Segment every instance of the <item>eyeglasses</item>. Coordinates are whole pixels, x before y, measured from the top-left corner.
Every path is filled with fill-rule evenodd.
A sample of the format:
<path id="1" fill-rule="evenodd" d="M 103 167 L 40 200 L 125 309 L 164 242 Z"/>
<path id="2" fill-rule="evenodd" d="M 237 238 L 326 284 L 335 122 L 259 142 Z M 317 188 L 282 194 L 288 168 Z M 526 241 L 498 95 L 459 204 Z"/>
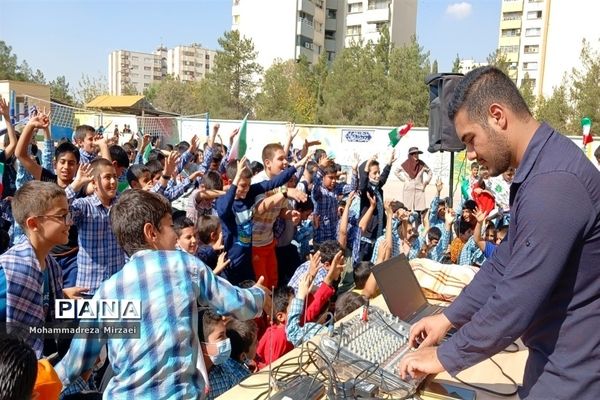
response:
<path id="1" fill-rule="evenodd" d="M 66 214 L 60 215 L 45 215 L 37 216 L 37 218 L 52 218 L 57 219 L 66 225 L 71 225 L 73 222 L 71 211 Z"/>

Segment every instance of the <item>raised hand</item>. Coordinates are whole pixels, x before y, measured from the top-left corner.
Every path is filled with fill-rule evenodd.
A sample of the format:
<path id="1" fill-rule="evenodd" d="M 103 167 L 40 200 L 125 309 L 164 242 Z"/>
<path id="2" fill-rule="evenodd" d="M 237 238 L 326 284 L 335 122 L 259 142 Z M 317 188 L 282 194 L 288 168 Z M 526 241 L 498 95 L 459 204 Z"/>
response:
<path id="1" fill-rule="evenodd" d="M 308 294 L 310 291 L 314 277 L 309 273 L 307 272 L 308 273 L 304 274 L 300 280 L 298 287 L 298 290 L 296 294 L 296 297 L 300 299 L 305 299 Z"/>
<path id="2" fill-rule="evenodd" d="M 477 223 L 482 224 L 485 220 L 487 217 L 488 213 L 480 210 L 479 208 L 476 208 L 474 213 Z"/>
<path id="3" fill-rule="evenodd" d="M 9 105 L 6 101 L 1 95 L 0 98 L 0 114 L 8 121 L 10 117 L 9 110 L 10 110 Z"/>
<path id="4" fill-rule="evenodd" d="M 449 208 L 446 208 L 445 217 L 445 222 L 450 225 L 454 222 L 456 215 L 455 211 Z"/>
<path id="5" fill-rule="evenodd" d="M 263 311 L 264 311 L 267 316 L 271 316 L 272 308 L 272 302 L 271 298 L 272 294 L 270 290 L 264 286 L 263 287 L 264 280 L 264 276 L 260 276 L 258 280 L 254 286 L 253 287 L 261 289 L 264 293 Z"/>
<path id="6" fill-rule="evenodd" d="M 199 139 L 197 135 L 194 135 L 191 140 L 191 142 L 189 150 L 190 153 L 195 153 L 198 147 L 198 145 Z"/>
<path id="7" fill-rule="evenodd" d="M 308 273 L 313 276 L 317 276 L 316 275 L 318 271 L 321 266 L 321 257 L 320 250 L 309 256 L 309 269 Z"/>
<path id="8" fill-rule="evenodd" d="M 93 170 L 90 164 L 88 163 L 82 163 L 79 167 L 76 176 L 74 180 L 78 182 L 82 185 L 86 184 L 92 181 L 93 179 Z"/>
<path id="9" fill-rule="evenodd" d="M 387 164 L 392 165 L 396 160 L 397 162 L 397 157 L 395 149 L 392 149 L 391 156 L 390 154 L 389 163 Z"/>
<path id="10" fill-rule="evenodd" d="M 371 209 L 376 207 L 376 197 L 368 192 L 366 192 L 366 195 L 369 201 Z"/>
<path id="11" fill-rule="evenodd" d="M 299 130 L 300 129 L 296 128 L 295 123 L 287 123 L 286 125 L 287 139 L 290 144 L 297 135 Z"/>
<path id="12" fill-rule="evenodd" d="M 226 252 L 222 252 L 219 256 L 217 262 L 217 264 L 213 272 L 215 274 L 219 274 L 228 267 L 230 263 L 230 259 L 226 258 L 227 257 Z"/>
<path id="13" fill-rule="evenodd" d="M 163 175 L 167 176 L 171 176 L 173 175 L 175 171 L 177 166 L 177 162 L 179 161 L 180 155 L 178 151 L 173 151 L 169 153 L 169 154 L 165 159 L 165 164 L 163 170 Z"/>
<path id="14" fill-rule="evenodd" d="M 343 271 L 345 266 L 345 261 L 344 256 L 341 250 L 336 253 L 333 259 L 330 267 L 327 273 L 325 280 L 330 285 L 338 279 Z"/>
<path id="15" fill-rule="evenodd" d="M 35 129 L 46 129 L 50 126 L 50 121 L 49 116 L 44 113 L 38 113 L 38 114 L 30 118 L 27 124 Z"/>
<path id="16" fill-rule="evenodd" d="M 288 188 L 287 191 L 288 198 L 290 198 L 299 202 L 305 202 L 307 199 L 307 195 L 303 192 L 302 191 L 295 188 Z"/>

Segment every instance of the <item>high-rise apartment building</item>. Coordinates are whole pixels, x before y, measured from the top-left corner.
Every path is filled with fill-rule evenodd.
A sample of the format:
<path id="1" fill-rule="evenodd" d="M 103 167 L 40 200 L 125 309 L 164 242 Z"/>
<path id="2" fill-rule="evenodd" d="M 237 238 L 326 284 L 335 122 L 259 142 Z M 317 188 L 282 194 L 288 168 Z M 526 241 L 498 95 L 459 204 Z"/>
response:
<path id="1" fill-rule="evenodd" d="M 564 74 L 579 66 L 579 55 L 583 38 L 595 43 L 600 37 L 600 26 L 594 19 L 600 11 L 600 3 L 583 0 L 503 0 L 500 21 L 499 43 L 498 48 L 510 62 L 509 75 L 519 87 L 525 79 L 530 80 L 535 95 L 551 95 L 554 87 L 560 85 Z"/>
<path id="2" fill-rule="evenodd" d="M 109 67 L 108 71 L 109 93 L 113 95 L 122 95 L 126 88 L 137 93 L 141 93 L 153 83 L 159 81 L 168 74 L 177 77 L 183 81 L 196 81 L 204 78 L 206 73 L 213 69 L 216 51 L 203 48 L 199 45 L 193 44 L 189 46 L 178 46 L 171 49 L 161 46 L 153 53 L 143 53 L 124 50 L 114 51 L 109 54 Z"/>
<path id="3" fill-rule="evenodd" d="M 239 31 L 241 35 L 252 40 L 258 53 L 257 60 L 265 69 L 269 68 L 277 58 L 281 60 L 298 59 L 303 55 L 312 63 L 316 63 L 322 53 L 326 52 L 328 60 L 332 60 L 341 49 L 355 41 L 372 41 L 376 43 L 379 39 L 379 30 L 384 26 L 388 27 L 391 40 L 396 45 L 407 43 L 416 31 L 416 20 L 417 0 L 253 0 L 233 0 L 232 15 L 232 29 Z"/>

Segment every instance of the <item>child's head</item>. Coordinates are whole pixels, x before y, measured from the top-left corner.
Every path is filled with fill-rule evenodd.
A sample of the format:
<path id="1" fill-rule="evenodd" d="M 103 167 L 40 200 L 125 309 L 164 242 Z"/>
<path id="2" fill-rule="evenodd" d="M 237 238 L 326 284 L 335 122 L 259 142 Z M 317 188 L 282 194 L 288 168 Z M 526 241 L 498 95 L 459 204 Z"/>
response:
<path id="1" fill-rule="evenodd" d="M 213 155 L 209 165 L 209 171 L 217 171 L 222 161 L 223 157 L 224 156 L 220 153 L 215 152 Z"/>
<path id="2" fill-rule="evenodd" d="M 326 269 L 329 268 L 335 256 L 339 251 L 343 251 L 343 249 L 337 240 L 326 240 L 320 244 L 319 249 L 321 257 L 321 262 Z"/>
<path id="3" fill-rule="evenodd" d="M 207 191 L 208 190 L 223 190 L 223 181 L 219 173 L 215 171 L 208 171 L 203 177 L 202 181 Z"/>
<path id="4" fill-rule="evenodd" d="M 480 175 L 482 179 L 489 179 L 490 177 L 490 175 L 488 167 L 484 165 L 483 164 L 480 168 Z"/>
<path id="5" fill-rule="evenodd" d="M 131 166 L 135 160 L 136 154 L 136 147 L 130 142 L 126 142 L 122 146 L 126 153 L 128 157 Z"/>
<path id="6" fill-rule="evenodd" d="M 175 218 L 173 222 L 174 224 L 174 229 L 176 233 L 178 238 L 177 243 L 180 249 L 187 252 L 191 254 L 195 254 L 198 247 L 198 241 L 197 236 L 196 227 L 193 221 L 185 216 L 180 216 L 182 217 Z"/>
<path id="7" fill-rule="evenodd" d="M 306 220 L 313 213 L 314 209 L 314 204 L 311 198 L 307 196 L 307 200 L 303 202 L 296 202 L 295 206 L 296 210 L 300 212 L 301 220 Z"/>
<path id="8" fill-rule="evenodd" d="M 4 400 L 28 400 L 32 398 L 33 390 L 37 375 L 37 361 L 36 354 L 29 345 L 22 340 L 11 335 L 0 337 L 0 398 Z"/>
<path id="9" fill-rule="evenodd" d="M 112 228 L 118 243 L 129 257 L 139 250 L 151 249 L 162 250 L 174 250 L 176 246 L 177 236 L 173 228 L 171 204 L 165 197 L 155 193 L 135 189 L 131 189 L 124 192 L 112 207 L 110 214 Z"/>
<path id="10" fill-rule="evenodd" d="M 334 189 L 336 185 L 338 177 L 337 173 L 337 169 L 335 165 L 334 164 L 330 164 L 323 168 L 323 178 L 322 183 L 323 187 L 330 191 Z"/>
<path id="11" fill-rule="evenodd" d="M 342 218 L 341 217 L 345 208 L 347 204 L 347 200 L 345 199 L 342 199 L 338 200 L 337 212 L 338 218 Z"/>
<path id="12" fill-rule="evenodd" d="M 264 168 L 263 164 L 257 161 L 252 161 L 250 164 L 250 171 L 251 169 L 252 176 L 256 175 L 264 170 Z"/>
<path id="13" fill-rule="evenodd" d="M 288 162 L 282 145 L 278 143 L 272 143 L 267 145 L 263 149 L 262 154 L 262 158 L 265 170 L 268 176 L 274 176 L 279 174 L 283 170 L 287 168 Z"/>
<path id="14" fill-rule="evenodd" d="M 148 157 L 148 161 L 153 161 L 155 160 L 160 162 L 162 167 L 164 168 L 165 160 L 166 157 L 160 149 L 152 149 Z"/>
<path id="15" fill-rule="evenodd" d="M 138 164 L 133 164 L 127 171 L 126 176 L 128 183 L 132 189 L 145 189 L 148 182 L 152 181 L 152 175 L 150 169 L 144 165 Z"/>
<path id="16" fill-rule="evenodd" d="M 94 188 L 95 193 L 97 194 L 99 199 L 104 200 L 110 200 L 116 197 L 117 191 L 118 177 L 111 161 L 101 158 L 97 158 L 90 163 L 90 167 L 92 168 L 92 173 L 93 177 L 91 182 Z"/>
<path id="17" fill-rule="evenodd" d="M 96 132 L 94 128 L 88 125 L 81 125 L 75 128 L 74 138 L 76 143 L 78 147 L 91 154 L 95 154 L 98 150 L 97 146 L 94 142 L 94 138 L 96 134 Z"/>
<path id="18" fill-rule="evenodd" d="M 471 165 L 471 176 L 473 177 L 477 177 L 479 172 L 479 165 L 477 162 L 473 162 Z"/>
<path id="19" fill-rule="evenodd" d="M 112 163 L 114 167 L 118 177 L 122 176 L 128 168 L 130 163 L 128 154 L 121 146 L 117 145 L 112 145 L 109 147 L 109 151 Z"/>
<path id="20" fill-rule="evenodd" d="M 461 219 L 459 223 L 459 236 L 460 240 L 464 243 L 466 243 L 473 234 L 473 228 L 471 224 L 467 221 L 463 219 Z"/>
<path id="21" fill-rule="evenodd" d="M 369 261 L 362 261 L 357 263 L 354 267 L 353 272 L 354 281 L 356 289 L 364 289 L 366 283 L 371 273 L 371 269 L 374 264 Z"/>
<path id="22" fill-rule="evenodd" d="M 201 342 L 201 346 L 205 361 L 217 365 L 222 364 L 230 358 L 231 350 L 231 342 L 226 333 L 226 323 L 222 317 L 210 310 L 202 310 L 199 315 L 198 324 L 199 338 Z"/>
<path id="23" fill-rule="evenodd" d="M 515 168 L 513 167 L 509 167 L 502 175 L 504 180 L 509 183 L 512 183 L 515 173 Z M 597 153 L 600 148 L 600 147 L 596 150 Z"/>
<path id="24" fill-rule="evenodd" d="M 54 165 L 56 173 L 60 180 L 66 183 L 71 183 L 75 176 L 79 167 L 80 157 L 79 149 L 70 142 L 64 142 L 57 146 L 55 150 L 55 156 Z"/>
<path id="25" fill-rule="evenodd" d="M 252 320 L 244 321 L 240 321 L 236 319 L 230 319 L 226 324 L 226 334 L 231 342 L 231 358 L 240 362 L 247 363 L 253 360 L 256 354 L 258 329 L 256 322 Z"/>
<path id="26" fill-rule="evenodd" d="M 427 239 L 429 244 L 434 247 L 438 244 L 441 238 L 442 234 L 441 230 L 437 227 L 432 227 L 428 230 L 427 235 Z"/>
<path id="27" fill-rule="evenodd" d="M 45 244 L 58 245 L 67 243 L 70 226 L 72 223 L 69 207 L 64 190 L 54 183 L 38 181 L 28 181 L 15 193 L 12 203 L 13 216 L 15 220 L 25 231 L 28 236 L 36 235 Z"/>
<path id="28" fill-rule="evenodd" d="M 499 244 L 502 242 L 508 233 L 508 226 L 503 226 L 499 228 L 496 233 L 496 243 Z"/>
<path id="29" fill-rule="evenodd" d="M 376 185 L 379 183 L 380 175 L 380 166 L 378 161 L 375 160 L 370 163 L 369 167 L 368 176 L 369 182 L 374 185 Z"/>
<path id="30" fill-rule="evenodd" d="M 485 240 L 490 242 L 495 243 L 497 238 L 497 231 L 494 226 L 490 226 L 486 228 L 485 235 Z"/>
<path id="31" fill-rule="evenodd" d="M 243 170 L 238 183 L 235 198 L 238 199 L 244 199 L 246 196 L 250 187 L 253 174 L 253 172 L 247 168 Z M 226 168 L 226 172 L 227 178 L 232 182 L 237 173 L 237 160 L 233 160 L 228 163 Z"/>
<path id="32" fill-rule="evenodd" d="M 367 303 L 367 300 L 362 296 L 357 293 L 353 292 L 346 292 L 338 297 L 335 304 L 335 320 L 338 321 L 351 313 Z"/>
<path id="33" fill-rule="evenodd" d="M 446 208 L 447 206 L 446 199 L 440 199 L 439 202 L 437 213 L 437 217 L 443 220 L 445 218 Z"/>
<path id="34" fill-rule="evenodd" d="M 462 219 L 470 223 L 475 219 L 474 215 L 477 207 L 477 203 L 473 200 L 466 200 L 463 205 L 462 210 Z"/>
<path id="35" fill-rule="evenodd" d="M 206 245 L 214 244 L 218 239 L 221 233 L 221 225 L 218 217 L 206 215 L 202 215 L 198 217 L 196 224 L 197 232 L 199 241 L 203 244 Z"/>
<path id="36" fill-rule="evenodd" d="M 295 290 L 289 286 L 281 287 L 275 289 L 273 296 L 273 309 L 274 319 L 273 323 L 277 325 L 284 325 L 287 321 L 287 311 L 290 304 L 295 295 Z"/>
<path id="37" fill-rule="evenodd" d="M 164 167 L 159 160 L 155 159 L 153 160 L 149 160 L 145 165 L 148 169 L 150 171 L 150 175 L 152 180 L 154 184 L 158 183 L 162 174 Z"/>

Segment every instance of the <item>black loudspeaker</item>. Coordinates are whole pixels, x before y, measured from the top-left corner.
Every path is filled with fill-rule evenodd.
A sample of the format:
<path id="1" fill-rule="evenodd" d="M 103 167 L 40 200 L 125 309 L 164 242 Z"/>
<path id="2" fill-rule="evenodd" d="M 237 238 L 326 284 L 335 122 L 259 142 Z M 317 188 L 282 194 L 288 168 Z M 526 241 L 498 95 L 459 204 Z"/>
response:
<path id="1" fill-rule="evenodd" d="M 455 88 L 463 77 L 463 74 L 447 73 L 431 74 L 425 79 L 425 83 L 429 86 L 429 99 L 430 103 L 429 126 L 429 144 L 428 151 L 432 153 L 440 151 L 449 151 L 456 152 L 464 150 L 466 146 L 457 137 L 453 122 L 448 118 L 448 106 L 453 94 Z"/>

